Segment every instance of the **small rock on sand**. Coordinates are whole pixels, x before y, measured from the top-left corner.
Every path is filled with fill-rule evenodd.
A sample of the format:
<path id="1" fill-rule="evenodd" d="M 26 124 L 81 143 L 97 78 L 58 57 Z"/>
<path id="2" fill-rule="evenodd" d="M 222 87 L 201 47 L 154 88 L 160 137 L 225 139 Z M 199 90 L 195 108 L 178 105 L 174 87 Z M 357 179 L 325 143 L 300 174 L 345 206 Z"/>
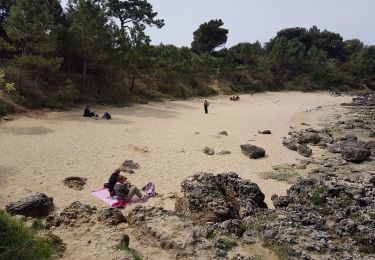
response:
<path id="1" fill-rule="evenodd" d="M 258 131 L 259 134 L 271 134 L 271 131 L 269 130 L 265 130 L 261 131 Z"/>
<path id="2" fill-rule="evenodd" d="M 204 153 L 210 155 L 214 155 L 215 153 L 214 149 L 207 147 L 206 146 L 203 150 Z"/>

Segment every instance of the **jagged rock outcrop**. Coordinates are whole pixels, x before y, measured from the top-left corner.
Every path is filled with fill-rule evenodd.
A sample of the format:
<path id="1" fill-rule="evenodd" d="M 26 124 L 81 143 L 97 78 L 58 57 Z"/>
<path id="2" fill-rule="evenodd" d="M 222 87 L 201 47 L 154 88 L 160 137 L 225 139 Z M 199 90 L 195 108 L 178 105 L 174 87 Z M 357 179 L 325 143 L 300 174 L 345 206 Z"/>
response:
<path id="1" fill-rule="evenodd" d="M 344 177 L 338 177 L 333 174 L 321 175 L 311 178 L 302 180 L 288 190 L 287 196 L 272 196 L 276 210 L 258 213 L 254 216 L 247 217 L 242 222 L 248 226 L 256 226 L 258 234 L 262 237 L 266 244 L 272 247 L 282 247 L 287 251 L 289 259 L 314 259 L 311 255 L 322 254 L 333 259 L 360 259 L 360 253 L 372 254 L 372 258 L 375 253 L 374 243 L 375 239 L 375 234 L 369 230 L 375 229 L 375 219 L 373 215 L 375 208 L 375 186 L 371 181 L 375 175 L 367 173 L 360 173 L 355 175 L 349 174 Z M 336 244 L 335 241 L 342 241 Z"/>
<path id="2" fill-rule="evenodd" d="M 101 210 L 98 213 L 98 219 L 103 222 L 112 225 L 118 225 L 118 224 L 126 222 L 126 219 L 121 210 L 117 208 L 109 208 Z"/>
<path id="3" fill-rule="evenodd" d="M 211 221 L 212 222 L 221 222 L 230 219 L 240 219 L 253 213 L 258 210 L 268 208 L 264 201 L 264 195 L 259 188 L 257 184 L 253 183 L 248 180 L 243 180 L 235 173 L 229 173 L 214 175 L 210 173 L 201 173 L 193 176 L 183 181 L 181 185 L 183 196 L 177 199 L 175 206 L 177 211 L 194 219 L 203 222 Z"/>
<path id="4" fill-rule="evenodd" d="M 54 210 L 53 198 L 46 195 L 42 193 L 35 193 L 16 202 L 9 203 L 5 208 L 7 212 L 13 215 L 21 215 L 33 217 L 40 217 L 47 216 L 50 212 Z"/>
<path id="5" fill-rule="evenodd" d="M 229 257 L 229 251 L 239 245 L 237 241 L 236 234 L 241 235 L 244 229 L 240 224 L 240 220 L 229 220 L 222 223 L 211 223 L 202 228 L 193 221 L 173 211 L 169 211 L 162 208 L 136 206 L 127 217 L 129 222 L 132 227 L 132 235 L 143 245 L 161 248 L 174 258 L 179 259 L 241 259 L 239 254 L 237 258 Z M 214 225 L 214 227 L 221 230 L 221 232 L 207 233 L 208 225 Z M 250 254 L 248 257 L 252 257 Z"/>
<path id="6" fill-rule="evenodd" d="M 283 138 L 283 145 L 290 150 L 297 151 L 302 155 L 306 157 L 310 156 L 313 153 L 309 154 L 311 149 L 306 144 L 312 145 L 316 145 L 320 147 L 325 148 L 328 144 L 332 144 L 334 140 L 333 139 L 331 134 L 328 129 L 317 130 L 310 128 L 296 132 L 291 132 L 289 138 Z"/>
<path id="7" fill-rule="evenodd" d="M 126 218 L 120 210 L 116 208 L 109 208 L 103 209 L 98 211 L 96 207 L 93 207 L 89 205 L 83 204 L 79 201 L 75 201 L 63 210 L 60 214 L 56 214 L 47 216 L 46 221 L 46 227 L 49 228 L 54 227 L 58 227 L 62 225 L 69 226 L 78 226 L 82 224 L 91 223 L 95 223 L 97 219 L 104 224 L 113 225 L 117 225 L 126 222 Z"/>
<path id="8" fill-rule="evenodd" d="M 67 207 L 59 214 L 55 214 L 47 216 L 46 221 L 46 228 L 57 227 L 64 225 L 73 226 L 82 224 L 83 223 L 89 223 L 91 220 L 91 216 L 97 212 L 96 207 L 92 207 L 89 205 L 83 204 L 79 201 L 75 201 Z"/>

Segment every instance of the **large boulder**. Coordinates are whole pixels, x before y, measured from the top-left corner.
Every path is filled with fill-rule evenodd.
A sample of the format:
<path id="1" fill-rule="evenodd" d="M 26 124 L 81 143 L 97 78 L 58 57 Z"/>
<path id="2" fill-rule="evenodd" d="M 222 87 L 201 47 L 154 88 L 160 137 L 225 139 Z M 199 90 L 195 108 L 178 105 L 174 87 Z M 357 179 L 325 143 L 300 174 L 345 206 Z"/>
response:
<path id="1" fill-rule="evenodd" d="M 251 159 L 257 159 L 265 156 L 265 151 L 263 148 L 253 145 L 248 144 L 240 145 L 242 153 L 247 156 Z"/>
<path id="2" fill-rule="evenodd" d="M 5 207 L 7 212 L 13 215 L 21 215 L 33 217 L 40 217 L 47 216 L 50 212 L 54 210 L 53 198 L 46 195 L 42 193 L 35 193 L 16 202 L 10 203 Z"/>
<path id="3" fill-rule="evenodd" d="M 297 141 L 300 144 L 317 144 L 321 142 L 322 138 L 322 137 L 319 133 L 313 132 L 303 132 L 298 136 Z"/>
<path id="4" fill-rule="evenodd" d="M 371 153 L 371 151 L 367 149 L 360 147 L 349 147 L 351 148 L 347 148 L 341 151 L 342 158 L 347 161 L 356 163 L 360 163 L 366 160 L 370 157 Z"/>
<path id="5" fill-rule="evenodd" d="M 250 181 L 241 179 L 236 173 L 229 173 L 214 175 L 210 173 L 199 173 L 183 181 L 181 185 L 182 187 L 183 196 L 177 199 L 175 205 L 176 210 L 196 220 L 204 222 L 210 221 L 213 222 L 221 222 L 230 219 L 240 219 L 251 214 L 260 209 L 268 208 L 264 201 L 264 196 L 257 184 Z"/>

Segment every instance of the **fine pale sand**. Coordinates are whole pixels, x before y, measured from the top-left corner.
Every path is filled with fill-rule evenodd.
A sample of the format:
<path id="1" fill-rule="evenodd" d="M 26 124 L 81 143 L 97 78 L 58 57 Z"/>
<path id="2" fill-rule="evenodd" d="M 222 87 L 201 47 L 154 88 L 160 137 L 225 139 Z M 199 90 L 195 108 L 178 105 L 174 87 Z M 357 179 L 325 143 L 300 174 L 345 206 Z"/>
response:
<path id="1" fill-rule="evenodd" d="M 58 210 L 77 200 L 94 206 L 105 207 L 103 203 L 91 196 L 91 191 L 101 187 L 113 170 L 125 160 L 130 159 L 140 164 L 141 168 L 134 174 L 128 176 L 134 185 L 141 186 L 150 181 L 154 182 L 158 191 L 163 197 L 150 199 L 147 205 L 159 204 L 173 210 L 173 199 L 165 199 L 180 191 L 180 182 L 187 177 L 201 171 L 216 173 L 235 172 L 242 177 L 257 183 L 265 194 L 267 204 L 271 205 L 270 198 L 272 194 L 285 194 L 289 184 L 260 178 L 257 173 L 271 170 L 272 165 L 294 162 L 296 158 L 302 158 L 295 152 L 288 150 L 281 144 L 283 136 L 287 136 L 292 127 L 297 130 L 303 121 L 315 128 L 341 111 L 339 103 L 348 101 L 350 97 L 332 97 L 325 93 L 269 92 L 260 94 L 241 96 L 241 101 L 237 102 L 230 101 L 228 96 L 221 96 L 208 99 L 210 103 L 208 115 L 203 113 L 203 99 L 194 99 L 186 101 L 170 101 L 122 108 L 106 107 L 96 107 L 92 109 L 102 114 L 108 110 L 112 115 L 114 120 L 96 120 L 82 117 L 83 109 L 76 109 L 66 112 L 51 112 L 36 116 L 18 116 L 17 120 L 0 124 L 0 208 L 32 192 L 42 192 L 53 197 Z M 251 160 L 241 153 L 240 144 L 252 143 L 266 149 L 266 158 Z M 62 180 L 68 176 L 78 176 L 88 178 L 87 184 L 82 191 L 75 191 L 63 185 Z M 206 146 L 211 147 L 217 152 L 224 150 L 231 151 L 230 155 L 206 155 L 201 150 Z M 259 135 L 258 130 L 270 129 L 273 135 Z M 219 131 L 228 131 L 228 136 L 218 135 Z"/>

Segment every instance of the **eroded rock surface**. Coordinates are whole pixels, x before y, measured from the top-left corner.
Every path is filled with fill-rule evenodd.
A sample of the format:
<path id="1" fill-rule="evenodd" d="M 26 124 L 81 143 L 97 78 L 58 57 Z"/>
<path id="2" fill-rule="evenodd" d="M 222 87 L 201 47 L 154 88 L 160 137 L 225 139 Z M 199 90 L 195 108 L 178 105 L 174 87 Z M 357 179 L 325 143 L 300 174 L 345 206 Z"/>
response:
<path id="1" fill-rule="evenodd" d="M 66 177 L 63 181 L 64 185 L 68 186 L 70 188 L 77 190 L 82 190 L 83 188 L 86 184 L 87 178 L 84 178 L 76 176 L 72 176 L 70 177 Z"/>
<path id="2" fill-rule="evenodd" d="M 175 206 L 177 211 L 186 215 L 196 220 L 204 222 L 208 221 L 215 222 L 219 222 L 231 219 L 240 219 L 253 213 L 258 210 L 268 208 L 264 201 L 264 195 L 256 184 L 248 180 L 243 180 L 235 173 L 229 173 L 214 175 L 210 173 L 201 173 L 193 176 L 183 181 L 181 185 L 183 196 L 177 199 Z"/>
<path id="3" fill-rule="evenodd" d="M 139 167 L 141 166 L 137 163 L 136 163 L 132 160 L 125 160 L 122 165 L 122 170 L 128 173 L 133 174 L 136 172 L 134 170 L 141 168 Z"/>
<path id="4" fill-rule="evenodd" d="M 35 193 L 16 202 L 10 203 L 5 207 L 7 212 L 13 215 L 21 215 L 33 217 L 40 217 L 47 216 L 50 212 L 54 210 L 53 198 L 46 195 L 42 193 Z"/>

